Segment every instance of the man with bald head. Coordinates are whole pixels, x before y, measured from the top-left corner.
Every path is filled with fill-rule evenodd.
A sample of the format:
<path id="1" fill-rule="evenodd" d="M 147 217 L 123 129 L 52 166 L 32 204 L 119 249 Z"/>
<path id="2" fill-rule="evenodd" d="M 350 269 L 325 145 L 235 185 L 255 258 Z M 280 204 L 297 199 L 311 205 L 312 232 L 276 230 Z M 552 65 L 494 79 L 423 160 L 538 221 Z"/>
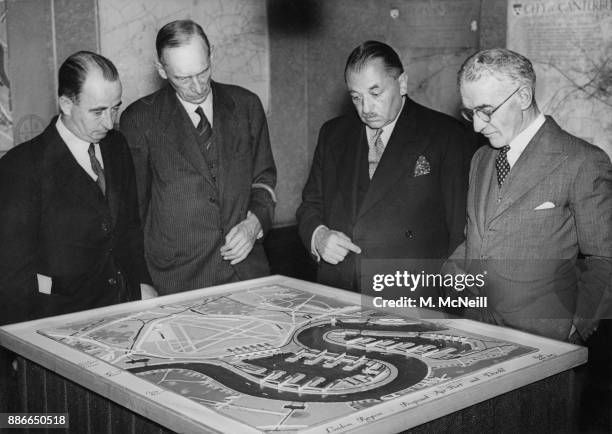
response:
<path id="1" fill-rule="evenodd" d="M 126 134 L 136 167 L 140 210 L 144 226 L 146 259 L 155 285 L 160 293 L 167 294 L 269 275 L 268 263 L 263 249 L 262 238 L 272 225 L 275 196 L 276 170 L 270 146 L 267 123 L 259 97 L 242 87 L 219 83 L 211 79 L 213 52 L 206 34 L 198 24 L 190 20 L 178 20 L 167 24 L 159 30 L 156 41 L 158 74 L 168 82 L 163 88 L 137 101 L 128 107 L 121 117 L 121 130 Z"/>
<path id="2" fill-rule="evenodd" d="M 1 324 L 83 310 L 155 295 L 144 260 L 142 232 L 138 213 L 135 177 L 131 157 L 124 137 L 112 128 L 121 102 L 122 88 L 116 68 L 107 58 L 91 52 L 82 51 L 72 55 L 61 65 L 58 76 L 60 113 L 40 135 L 8 152 L 0 161 L 0 320 Z"/>
<path id="3" fill-rule="evenodd" d="M 604 151 L 562 130 L 552 117 L 542 115 L 535 101 L 535 72 L 530 61 L 518 53 L 505 49 L 492 49 L 477 53 L 467 59 L 459 71 L 459 85 L 465 118 L 473 123 L 474 130 L 487 138 L 490 144 L 479 149 L 472 159 L 468 192 L 466 241 L 459 246 L 452 256 L 455 265 L 472 273 L 487 273 L 486 284 L 482 289 L 473 288 L 474 294 L 488 297 L 488 309 L 466 310 L 468 317 L 508 326 L 562 340 L 585 341 L 597 327 L 598 320 L 609 315 L 612 279 L 612 164 Z M 586 258 L 580 267 L 578 263 L 579 253 Z"/>

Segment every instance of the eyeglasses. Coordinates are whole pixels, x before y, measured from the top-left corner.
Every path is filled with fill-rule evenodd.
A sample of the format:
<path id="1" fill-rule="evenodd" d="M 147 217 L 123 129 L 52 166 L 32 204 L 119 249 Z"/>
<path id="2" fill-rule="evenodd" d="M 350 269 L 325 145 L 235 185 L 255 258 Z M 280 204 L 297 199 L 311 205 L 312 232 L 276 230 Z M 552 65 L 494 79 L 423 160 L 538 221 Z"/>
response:
<path id="1" fill-rule="evenodd" d="M 469 122 L 473 122 L 475 115 L 482 121 L 489 124 L 494 113 L 500 108 L 515 94 L 522 88 L 520 86 L 498 105 L 490 111 L 488 110 L 486 111 L 482 109 L 472 109 L 462 108 L 460 111 L 461 115 Z"/>

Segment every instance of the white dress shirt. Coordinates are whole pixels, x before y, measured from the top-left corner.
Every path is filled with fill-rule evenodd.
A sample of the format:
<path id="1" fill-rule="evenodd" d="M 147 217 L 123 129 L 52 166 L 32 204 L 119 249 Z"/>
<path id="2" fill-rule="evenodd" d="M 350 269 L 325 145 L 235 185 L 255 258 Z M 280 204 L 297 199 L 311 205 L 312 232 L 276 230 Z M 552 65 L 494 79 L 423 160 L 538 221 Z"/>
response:
<path id="1" fill-rule="evenodd" d="M 200 121 L 199 115 L 195 112 L 198 106 L 201 106 L 205 115 L 209 122 L 212 129 L 213 123 L 213 95 L 211 90 L 209 94 L 203 103 L 199 104 L 195 104 L 185 101 L 177 94 L 178 99 L 185 109 L 191 120 L 194 126 L 196 127 Z"/>
<path id="2" fill-rule="evenodd" d="M 509 144 L 510 148 L 507 154 L 507 158 L 511 168 L 512 168 L 524 150 L 545 122 L 545 116 L 540 112 L 534 121 L 515 137 Z"/>
<path id="3" fill-rule="evenodd" d="M 98 176 L 95 174 L 91 165 L 91 161 L 88 153 L 89 143 L 79 138 L 66 127 L 60 115 L 55 125 L 60 136 L 78 163 L 93 180 L 97 181 Z M 99 143 L 94 143 L 95 155 L 103 168 L 104 168 L 104 164 L 101 153 Z"/>
<path id="4" fill-rule="evenodd" d="M 380 136 L 383 144 L 383 149 L 386 149 L 387 144 L 390 137 L 391 136 L 400 114 L 402 112 L 405 101 L 405 98 L 402 98 L 402 105 L 398 113 L 392 122 L 382 127 L 382 132 Z M 373 141 L 375 137 L 376 133 L 378 129 L 373 129 L 366 125 L 366 131 L 368 143 L 370 146 L 374 144 Z"/>

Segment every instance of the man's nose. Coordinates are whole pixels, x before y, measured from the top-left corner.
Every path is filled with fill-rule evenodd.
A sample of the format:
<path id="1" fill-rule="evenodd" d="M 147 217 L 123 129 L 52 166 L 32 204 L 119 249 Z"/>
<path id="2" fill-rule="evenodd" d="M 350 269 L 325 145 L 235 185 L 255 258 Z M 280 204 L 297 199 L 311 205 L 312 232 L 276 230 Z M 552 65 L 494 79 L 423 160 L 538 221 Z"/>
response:
<path id="1" fill-rule="evenodd" d="M 473 118 L 473 128 L 475 132 L 479 133 L 487 126 L 487 122 L 484 122 L 479 116 L 475 114 Z"/>
<path id="2" fill-rule="evenodd" d="M 362 100 L 362 112 L 365 114 L 367 114 L 371 112 L 372 107 L 372 103 L 370 99 L 366 97 L 365 96 Z"/>
<path id="3" fill-rule="evenodd" d="M 202 90 L 202 87 L 197 77 L 192 77 L 193 90 L 197 93 L 200 94 Z"/>
<path id="4" fill-rule="evenodd" d="M 114 123 L 113 116 L 110 110 L 105 110 L 103 116 L 102 122 L 102 126 L 108 130 L 110 130 L 114 127 Z"/>

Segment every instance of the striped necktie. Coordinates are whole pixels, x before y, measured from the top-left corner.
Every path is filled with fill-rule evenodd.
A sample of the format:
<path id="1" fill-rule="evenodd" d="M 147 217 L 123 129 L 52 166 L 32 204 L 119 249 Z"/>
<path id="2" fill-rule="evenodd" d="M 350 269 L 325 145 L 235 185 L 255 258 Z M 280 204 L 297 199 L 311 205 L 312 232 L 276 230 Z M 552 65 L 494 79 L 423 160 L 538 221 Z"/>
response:
<path id="1" fill-rule="evenodd" d="M 200 120 L 196 128 L 204 143 L 206 143 L 207 150 L 210 146 L 210 138 L 212 134 L 212 129 L 211 125 L 209 121 L 205 115 L 201 106 L 198 106 L 195 111 L 200 118 Z"/>
<path id="2" fill-rule="evenodd" d="M 381 129 L 377 129 L 374 134 L 371 140 L 368 144 L 368 152 L 369 174 L 370 179 L 372 179 L 385 148 L 381 137 L 383 130 Z"/>
<path id="3" fill-rule="evenodd" d="M 105 195 L 106 188 L 106 184 L 105 179 L 104 170 L 95 155 L 95 147 L 93 143 L 91 143 L 88 149 L 88 153 L 90 158 L 91 165 L 94 173 L 97 177 L 96 182 L 102 192 L 103 195 Z"/>

